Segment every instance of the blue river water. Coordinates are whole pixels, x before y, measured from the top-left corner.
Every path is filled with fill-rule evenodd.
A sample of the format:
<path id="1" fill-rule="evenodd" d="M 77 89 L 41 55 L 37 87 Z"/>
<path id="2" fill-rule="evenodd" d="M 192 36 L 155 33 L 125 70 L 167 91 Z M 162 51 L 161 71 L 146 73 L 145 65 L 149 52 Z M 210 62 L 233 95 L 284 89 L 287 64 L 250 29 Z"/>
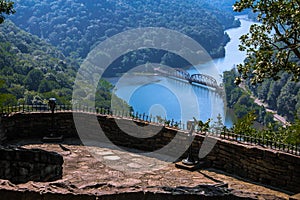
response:
<path id="1" fill-rule="evenodd" d="M 146 75 L 142 76 L 126 75 L 126 77 L 116 78 L 107 78 L 116 87 L 112 90 L 116 95 L 129 103 L 136 112 L 154 116 L 160 116 L 164 118 L 184 123 L 194 117 L 203 121 L 207 121 L 210 117 L 215 122 L 219 113 L 223 120 L 224 125 L 231 127 L 233 123 L 230 115 L 226 111 L 226 103 L 224 98 L 220 94 L 213 90 L 197 85 L 192 85 L 187 82 L 181 81 L 167 77 L 161 76 Z M 191 67 L 186 69 L 190 74 L 199 73 L 199 72 L 213 76 L 217 80 L 219 84 L 222 82 L 221 76 L 224 71 L 232 69 L 236 65 L 243 62 L 246 53 L 238 51 L 239 37 L 249 31 L 249 27 L 254 23 L 250 21 L 244 16 L 239 16 L 241 23 L 241 27 L 226 30 L 231 40 L 225 47 L 226 53 L 224 58 L 213 59 L 212 61 L 195 67 Z"/>

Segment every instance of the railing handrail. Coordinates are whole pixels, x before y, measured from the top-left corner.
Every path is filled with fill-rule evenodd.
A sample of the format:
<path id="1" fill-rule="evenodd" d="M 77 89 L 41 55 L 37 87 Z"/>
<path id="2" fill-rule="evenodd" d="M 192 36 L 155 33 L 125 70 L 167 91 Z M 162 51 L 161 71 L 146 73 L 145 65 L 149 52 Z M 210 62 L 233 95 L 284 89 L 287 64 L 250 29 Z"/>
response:
<path id="1" fill-rule="evenodd" d="M 73 106 L 70 104 L 57 104 L 55 108 L 55 112 L 77 111 L 75 112 L 91 113 L 103 115 L 108 115 L 116 117 L 127 118 L 149 123 L 156 124 L 185 131 L 188 129 L 183 122 L 177 122 L 173 119 L 169 120 L 156 116 L 131 111 L 117 110 L 112 110 L 108 108 L 100 107 L 92 108 L 88 106 L 82 105 L 77 105 Z M 255 137 L 242 134 L 236 134 L 226 129 L 224 129 L 218 133 L 208 132 L 202 132 L 196 131 L 196 133 L 204 135 L 208 135 L 217 136 L 222 139 L 231 141 L 235 141 L 241 143 L 251 145 L 258 145 L 267 148 L 281 151 L 293 154 L 294 155 L 300 155 L 300 146 L 284 143 L 279 142 L 261 137 Z M 17 113 L 40 112 L 51 112 L 50 107 L 46 104 L 19 104 L 19 105 L 0 107 L 0 117 L 9 116 L 10 114 Z"/>

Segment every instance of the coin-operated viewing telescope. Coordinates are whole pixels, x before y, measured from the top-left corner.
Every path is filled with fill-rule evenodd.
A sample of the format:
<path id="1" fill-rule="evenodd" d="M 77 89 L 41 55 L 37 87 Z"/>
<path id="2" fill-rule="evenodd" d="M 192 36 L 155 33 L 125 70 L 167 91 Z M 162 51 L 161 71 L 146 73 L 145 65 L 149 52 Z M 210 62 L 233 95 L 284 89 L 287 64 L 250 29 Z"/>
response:
<path id="1" fill-rule="evenodd" d="M 53 115 L 55 110 L 56 104 L 56 98 L 50 98 L 48 102 L 48 104 L 52 113 Z"/>
<path id="2" fill-rule="evenodd" d="M 56 98 L 49 98 L 48 105 L 51 111 L 51 129 L 49 130 L 50 134 L 49 135 L 42 138 L 42 141 L 45 142 L 51 142 L 49 143 L 56 142 L 62 142 L 63 140 L 63 136 L 61 135 L 57 135 L 57 132 L 58 130 L 56 126 L 55 119 L 55 109 L 57 104 L 56 103 Z"/>

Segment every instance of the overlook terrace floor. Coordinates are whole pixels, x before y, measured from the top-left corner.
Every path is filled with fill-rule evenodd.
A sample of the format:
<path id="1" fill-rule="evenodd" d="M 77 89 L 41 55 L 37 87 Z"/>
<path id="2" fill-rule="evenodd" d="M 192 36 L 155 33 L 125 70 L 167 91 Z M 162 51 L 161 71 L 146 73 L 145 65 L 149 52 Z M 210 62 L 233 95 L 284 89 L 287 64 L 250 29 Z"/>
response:
<path id="1" fill-rule="evenodd" d="M 64 142 L 63 146 L 56 144 L 43 144 L 38 141 L 20 141 L 11 144 L 18 144 L 25 148 L 38 148 L 59 153 L 64 157 L 63 174 L 62 179 L 51 182 L 28 182 L 24 184 L 14 184 L 6 180 L 0 180 L 0 190 L 13 191 L 44 193 L 67 194 L 84 194 L 96 196 L 104 196 L 114 194 L 137 192 L 168 193 L 176 191 L 176 187 L 180 186 L 188 188 L 196 187 L 199 185 L 219 185 L 228 184 L 228 188 L 235 196 L 246 197 L 253 199 L 289 199 L 288 194 L 243 180 L 213 169 L 205 169 L 192 172 L 176 168 L 174 163 L 166 163 L 156 159 L 138 155 L 109 148 L 103 148 L 88 146 L 82 146 L 78 140 L 74 139 L 70 139 Z M 128 169 L 138 169 L 144 166 L 149 166 L 154 163 L 162 168 L 141 172 L 133 172 L 110 167 L 109 162 L 122 162 L 123 160 L 130 161 L 127 163 Z M 91 152 L 97 152 L 106 162 L 94 158 Z M 180 188 L 179 192 L 185 189 Z"/>

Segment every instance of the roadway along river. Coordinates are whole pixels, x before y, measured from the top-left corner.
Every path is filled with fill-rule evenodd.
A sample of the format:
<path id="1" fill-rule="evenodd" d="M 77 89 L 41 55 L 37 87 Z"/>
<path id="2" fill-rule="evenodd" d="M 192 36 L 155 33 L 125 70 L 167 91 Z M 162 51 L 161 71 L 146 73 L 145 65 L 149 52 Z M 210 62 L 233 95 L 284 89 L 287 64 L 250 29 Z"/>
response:
<path id="1" fill-rule="evenodd" d="M 176 121 L 186 122 L 194 117 L 203 121 L 205 121 L 209 118 L 216 120 L 217 115 L 221 113 L 222 119 L 225 119 L 224 124 L 228 127 L 232 127 L 232 121 L 230 115 L 226 113 L 225 103 L 223 98 L 217 93 L 204 87 L 192 86 L 187 83 L 161 76 L 130 76 L 121 81 L 123 77 L 119 80 L 115 78 L 109 78 L 108 80 L 115 85 L 114 91 L 116 95 L 126 101 L 139 113 L 145 113 L 154 116 L 160 116 L 167 119 L 173 119 Z M 221 75 L 224 71 L 232 69 L 236 65 L 244 61 L 245 53 L 238 50 L 239 38 L 241 35 L 247 33 L 252 22 L 247 20 L 244 16 L 239 16 L 241 23 L 241 27 L 230 29 L 226 31 L 232 40 L 225 46 L 226 54 L 224 58 L 215 59 L 208 63 L 196 67 L 201 73 L 208 74 L 215 77 L 220 84 L 221 81 Z M 195 68 L 191 67 L 192 68 L 186 69 L 190 74 L 198 73 Z"/>

